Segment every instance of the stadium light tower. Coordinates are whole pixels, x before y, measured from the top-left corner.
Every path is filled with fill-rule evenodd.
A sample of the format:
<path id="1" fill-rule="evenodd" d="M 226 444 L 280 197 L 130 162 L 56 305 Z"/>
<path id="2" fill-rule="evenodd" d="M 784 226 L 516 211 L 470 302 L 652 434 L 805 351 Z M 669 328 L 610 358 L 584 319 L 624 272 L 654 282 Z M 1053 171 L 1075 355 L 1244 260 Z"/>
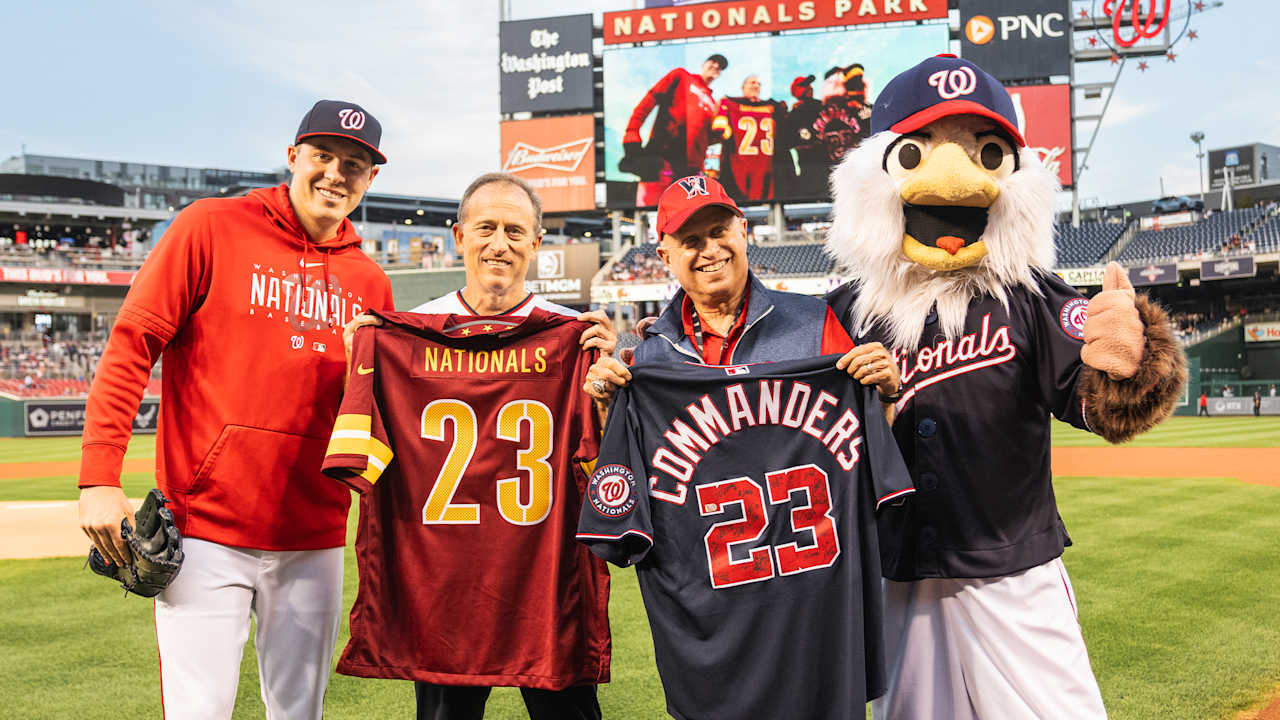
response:
<path id="1" fill-rule="evenodd" d="M 1190 136 L 1191 140 L 1197 144 L 1197 164 L 1199 176 L 1199 181 L 1200 199 L 1203 206 L 1204 200 L 1203 169 L 1203 164 L 1202 160 L 1204 156 L 1202 145 L 1205 135 L 1202 131 L 1194 131 Z"/>

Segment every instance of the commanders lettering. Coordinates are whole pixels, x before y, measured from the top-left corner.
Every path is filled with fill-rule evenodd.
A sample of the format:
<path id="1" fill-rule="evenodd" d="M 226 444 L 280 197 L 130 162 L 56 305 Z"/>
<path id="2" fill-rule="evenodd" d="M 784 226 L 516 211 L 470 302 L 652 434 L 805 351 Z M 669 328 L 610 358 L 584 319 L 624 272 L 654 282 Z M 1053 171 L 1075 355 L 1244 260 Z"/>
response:
<path id="1" fill-rule="evenodd" d="M 425 347 L 424 369 L 428 372 L 525 374 L 530 373 L 543 374 L 547 369 L 546 357 L 548 353 L 544 347 L 529 348 L 511 349 L 502 349 L 475 352 L 467 350 L 441 347 Z"/>
<path id="2" fill-rule="evenodd" d="M 682 505 L 687 493 L 687 486 L 704 454 L 720 441 L 745 427 L 771 425 L 792 428 L 818 439 L 844 470 L 852 470 L 860 458 L 858 447 L 863 442 L 858 415 L 851 409 L 840 407 L 838 398 L 822 389 L 815 396 L 810 385 L 800 381 L 763 380 L 751 388 L 754 399 L 749 397 L 747 384 L 730 385 L 713 397 L 708 393 L 686 407 L 684 416 L 673 420 L 661 436 L 666 441 L 655 450 L 649 465 L 670 477 L 675 483 L 675 490 L 664 489 L 655 477 L 651 479 L 651 496 Z"/>

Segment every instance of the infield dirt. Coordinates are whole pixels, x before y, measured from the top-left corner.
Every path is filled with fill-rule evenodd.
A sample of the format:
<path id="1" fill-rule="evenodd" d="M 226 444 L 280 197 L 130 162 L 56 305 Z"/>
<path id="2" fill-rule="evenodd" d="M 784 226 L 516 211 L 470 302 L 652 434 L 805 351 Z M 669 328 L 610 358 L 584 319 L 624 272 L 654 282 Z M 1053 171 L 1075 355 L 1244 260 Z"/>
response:
<path id="1" fill-rule="evenodd" d="M 1059 447 L 1052 450 L 1054 476 L 1095 476 L 1193 478 L 1234 478 L 1243 482 L 1280 487 L 1280 448 Z M 0 559 L 78 556 L 86 552 L 90 543 L 79 528 L 76 501 L 0 502 Z M 0 478 L 76 475 L 78 462 L 0 463 Z M 125 472 L 147 472 L 154 467 L 154 458 L 131 458 L 125 461 Z M 1248 720 L 1280 720 L 1280 705 L 1263 711 L 1272 715 L 1260 715 Z"/>

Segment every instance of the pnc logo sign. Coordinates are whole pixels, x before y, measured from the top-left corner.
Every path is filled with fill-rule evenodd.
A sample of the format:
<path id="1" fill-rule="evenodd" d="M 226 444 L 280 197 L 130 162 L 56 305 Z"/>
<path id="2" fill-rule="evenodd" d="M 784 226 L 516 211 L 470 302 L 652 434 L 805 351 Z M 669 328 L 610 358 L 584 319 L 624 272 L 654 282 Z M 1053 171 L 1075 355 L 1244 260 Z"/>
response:
<path id="1" fill-rule="evenodd" d="M 983 45 L 997 38 L 997 25 L 999 40 L 1008 40 L 1014 37 L 1021 40 L 1062 37 L 1065 33 L 1066 23 L 1063 14 L 1055 12 L 1031 15 L 1024 14 L 997 16 L 994 21 L 986 15 L 975 15 L 969 19 L 964 28 L 965 35 L 969 42 L 976 45 Z"/>
<path id="2" fill-rule="evenodd" d="M 965 34 L 969 41 L 976 45 L 982 45 L 988 43 L 994 38 L 995 26 L 992 20 L 988 16 L 982 15 L 976 15 L 967 22 L 965 28 Z"/>

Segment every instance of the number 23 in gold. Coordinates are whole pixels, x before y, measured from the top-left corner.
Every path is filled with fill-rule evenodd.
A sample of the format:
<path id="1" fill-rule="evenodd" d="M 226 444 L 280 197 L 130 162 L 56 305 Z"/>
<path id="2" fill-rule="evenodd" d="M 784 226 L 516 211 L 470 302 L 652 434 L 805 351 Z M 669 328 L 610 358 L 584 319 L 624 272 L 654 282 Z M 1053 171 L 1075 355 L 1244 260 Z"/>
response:
<path id="1" fill-rule="evenodd" d="M 497 480 L 496 501 L 499 512 L 506 521 L 516 525 L 532 525 L 542 522 L 549 514 L 552 503 L 552 469 L 547 460 L 551 453 L 554 422 L 549 408 L 538 401 L 517 400 L 505 404 L 498 413 L 495 434 L 497 439 L 521 443 L 523 426 L 528 425 L 528 445 L 517 450 L 517 476 Z M 422 412 L 422 438 L 443 442 L 446 421 L 453 422 L 454 440 L 422 511 L 423 524 L 479 524 L 480 506 L 475 503 L 452 503 L 453 498 L 477 448 L 478 432 L 475 410 L 467 403 L 454 399 L 441 399 L 429 403 Z M 519 470 L 528 474 L 528 503 L 521 503 L 521 477 Z"/>

